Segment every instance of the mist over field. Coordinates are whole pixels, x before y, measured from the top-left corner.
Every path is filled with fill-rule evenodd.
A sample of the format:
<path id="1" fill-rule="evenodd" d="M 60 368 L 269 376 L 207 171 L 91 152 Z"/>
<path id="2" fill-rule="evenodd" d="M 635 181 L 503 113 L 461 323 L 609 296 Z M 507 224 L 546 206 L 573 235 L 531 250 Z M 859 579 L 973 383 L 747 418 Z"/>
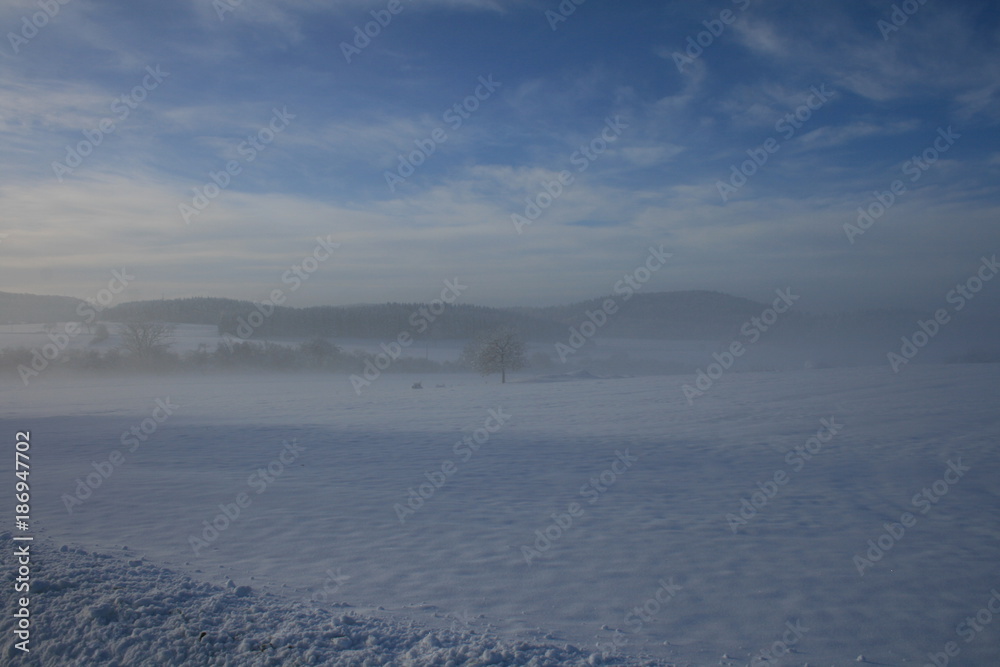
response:
<path id="1" fill-rule="evenodd" d="M 999 394 L 1000 12 L 987 0 L 826 3 L 755 0 L 605 3 L 581 0 L 179 0 L 12 0 L 0 6 L 0 442 L 0 493 L 9 504 L 0 527 L 0 663 L 14 665 L 725 665 L 993 665 L 1000 660 Z"/>

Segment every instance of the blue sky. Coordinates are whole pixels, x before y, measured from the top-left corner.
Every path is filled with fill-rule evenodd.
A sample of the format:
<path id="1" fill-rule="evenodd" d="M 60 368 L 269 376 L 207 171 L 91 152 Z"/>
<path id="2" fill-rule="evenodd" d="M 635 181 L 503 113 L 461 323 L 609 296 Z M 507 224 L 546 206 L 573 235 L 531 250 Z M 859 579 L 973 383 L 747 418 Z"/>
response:
<path id="1" fill-rule="evenodd" d="M 610 293 L 617 281 L 643 264 L 652 245 L 673 255 L 643 290 L 711 289 L 763 300 L 780 287 L 799 293 L 803 310 L 822 311 L 884 306 L 933 309 L 1000 247 L 1000 10 L 990 1 L 796 3 L 779 0 L 692 2 L 562 2 L 551 0 L 220 0 L 216 1 L 14 0 L 0 9 L 0 290 L 92 297 L 124 266 L 133 277 L 121 300 L 217 295 L 261 301 L 280 288 L 290 305 L 432 300 L 456 276 L 466 286 L 462 302 L 501 306 L 558 304 Z M 294 290 L 281 277 L 318 249 L 317 236 L 340 246 Z M 893 202 L 860 233 L 849 231 L 861 207 L 877 212 L 897 181 Z"/>

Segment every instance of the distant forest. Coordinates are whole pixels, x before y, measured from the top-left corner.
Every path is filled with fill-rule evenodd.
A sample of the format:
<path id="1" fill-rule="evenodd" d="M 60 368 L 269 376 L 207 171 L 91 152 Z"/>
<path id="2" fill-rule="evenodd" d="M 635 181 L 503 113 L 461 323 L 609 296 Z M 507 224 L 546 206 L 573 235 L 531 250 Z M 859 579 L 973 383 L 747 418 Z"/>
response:
<path id="1" fill-rule="evenodd" d="M 496 308 L 464 304 L 387 303 L 383 304 L 295 308 L 223 298 L 201 297 L 130 302 L 106 308 L 68 297 L 0 293 L 0 324 L 39 323 L 97 320 L 114 323 L 149 321 L 217 326 L 220 335 L 230 335 L 243 340 L 310 339 L 314 338 L 392 340 L 405 331 L 415 340 L 470 340 L 483 333 L 505 326 L 515 328 L 524 339 L 539 342 L 565 341 L 571 327 L 578 327 L 589 319 L 587 313 L 597 313 L 608 300 L 613 300 L 617 311 L 600 330 L 602 336 L 672 340 L 725 340 L 736 336 L 741 326 L 769 305 L 716 292 L 682 291 L 630 295 L 629 299 L 607 296 L 566 305 L 537 308 Z M 768 338 L 794 337 L 850 339 L 894 334 L 903 324 L 906 329 L 921 313 L 902 311 L 877 311 L 815 317 L 795 308 L 781 317 Z"/>
<path id="2" fill-rule="evenodd" d="M 528 367 L 537 371 L 566 367 L 554 364 L 553 343 L 556 351 L 582 347 L 592 336 L 640 339 L 752 343 L 766 331 L 767 344 L 781 346 L 818 345 L 834 353 L 838 350 L 893 350 L 924 314 L 910 311 L 883 310 L 832 315 L 811 315 L 795 306 L 775 312 L 771 305 L 716 292 L 688 291 L 599 298 L 567 305 L 539 308 L 497 308 L 437 301 L 429 304 L 388 303 L 384 304 L 295 308 L 220 298 L 191 298 L 130 302 L 110 307 L 66 297 L 0 293 L 0 325 L 37 324 L 47 332 L 50 342 L 38 348 L 0 347 L 0 373 L 17 373 L 26 384 L 52 365 L 77 371 L 270 369 L 370 373 L 380 362 L 380 353 L 345 350 L 352 340 L 364 340 L 394 345 L 405 336 L 409 343 L 438 341 L 469 342 L 503 328 L 513 328 L 521 340 L 541 345 L 527 359 Z M 144 354 L 137 354 L 125 343 L 123 333 L 129 329 L 170 331 L 179 323 L 214 326 L 220 337 L 215 345 L 201 344 L 196 350 L 174 351 L 166 334 Z M 980 332 L 993 330 L 967 315 L 961 323 L 949 326 L 941 337 L 968 336 L 970 341 L 953 357 L 966 362 L 1000 361 L 1000 348 L 982 342 Z M 427 372 L 468 370 L 466 360 L 438 361 L 403 354 L 391 362 L 393 372 Z M 619 360 L 609 362 L 605 372 L 660 373 L 693 371 L 674 361 Z M 60 332 L 71 327 L 93 337 L 86 348 L 64 349 Z M 600 371 L 598 360 L 586 361 Z"/>

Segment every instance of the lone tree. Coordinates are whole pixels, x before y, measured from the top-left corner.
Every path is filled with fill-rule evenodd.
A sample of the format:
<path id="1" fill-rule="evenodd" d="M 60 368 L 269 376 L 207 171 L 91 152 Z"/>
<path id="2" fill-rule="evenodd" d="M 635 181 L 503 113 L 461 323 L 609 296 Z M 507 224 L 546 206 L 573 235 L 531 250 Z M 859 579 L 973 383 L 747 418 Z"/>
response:
<path id="1" fill-rule="evenodd" d="M 123 324 L 119 329 L 122 345 L 136 360 L 147 361 L 164 352 L 171 344 L 166 340 L 172 332 L 172 326 L 163 323 L 143 321 L 134 321 Z"/>
<path id="2" fill-rule="evenodd" d="M 501 376 L 501 382 L 505 383 L 507 370 L 516 370 L 522 368 L 525 364 L 525 355 L 526 345 L 520 338 L 516 331 L 510 328 L 503 328 L 476 341 L 467 346 L 463 353 L 463 360 L 483 376 L 499 372 Z"/>

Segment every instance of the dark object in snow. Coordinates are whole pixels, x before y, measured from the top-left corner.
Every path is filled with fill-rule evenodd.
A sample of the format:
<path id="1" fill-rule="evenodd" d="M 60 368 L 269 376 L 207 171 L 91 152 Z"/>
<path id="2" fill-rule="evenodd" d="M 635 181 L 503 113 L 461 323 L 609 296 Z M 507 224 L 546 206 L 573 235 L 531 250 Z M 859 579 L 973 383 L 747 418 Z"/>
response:
<path id="1" fill-rule="evenodd" d="M 422 385 L 421 382 L 415 382 L 412 386 L 411 388 L 416 389 L 422 389 Z"/>

